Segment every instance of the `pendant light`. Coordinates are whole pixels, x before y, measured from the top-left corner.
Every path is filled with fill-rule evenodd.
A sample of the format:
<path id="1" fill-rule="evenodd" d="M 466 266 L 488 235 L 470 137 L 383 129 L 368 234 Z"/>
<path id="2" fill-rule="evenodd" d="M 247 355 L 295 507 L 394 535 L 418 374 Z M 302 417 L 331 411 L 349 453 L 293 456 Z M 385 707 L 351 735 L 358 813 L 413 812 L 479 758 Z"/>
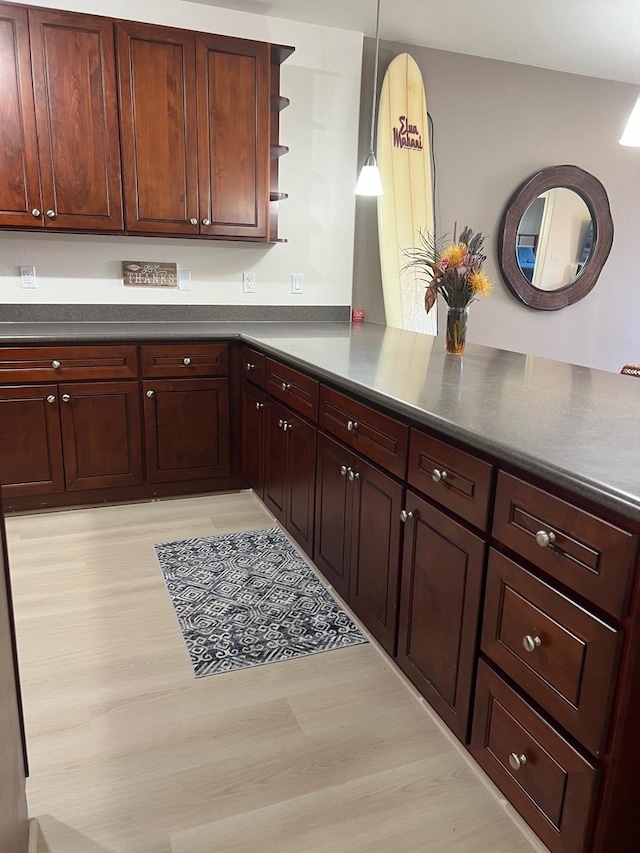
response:
<path id="1" fill-rule="evenodd" d="M 375 46 L 375 59 L 371 116 L 370 146 L 369 152 L 360 173 L 355 190 L 356 195 L 371 196 L 381 196 L 383 192 L 382 182 L 374 151 L 374 142 L 376 111 L 377 85 L 378 77 L 380 30 L 380 4 L 381 0 L 377 0 L 377 12 Z"/>
<path id="2" fill-rule="evenodd" d="M 639 96 L 629 118 L 624 133 L 619 141 L 620 145 L 640 147 L 640 96 Z"/>

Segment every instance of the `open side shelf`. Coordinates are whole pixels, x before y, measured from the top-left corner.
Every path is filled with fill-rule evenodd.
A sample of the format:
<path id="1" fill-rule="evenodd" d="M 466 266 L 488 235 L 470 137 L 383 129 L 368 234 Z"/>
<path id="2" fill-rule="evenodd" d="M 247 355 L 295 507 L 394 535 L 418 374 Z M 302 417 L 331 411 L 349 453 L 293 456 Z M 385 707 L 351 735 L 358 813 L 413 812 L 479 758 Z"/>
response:
<path id="1" fill-rule="evenodd" d="M 289 147 L 284 145 L 276 144 L 271 144 L 270 149 L 271 157 L 280 157 L 289 152 Z"/>
<path id="2" fill-rule="evenodd" d="M 274 202 L 283 200 L 288 199 L 288 193 L 282 192 L 270 192 L 270 201 Z"/>
<path id="3" fill-rule="evenodd" d="M 276 96 L 271 96 L 271 110 L 275 112 L 280 112 L 284 109 L 290 105 L 290 98 L 283 96 L 280 95 Z"/>

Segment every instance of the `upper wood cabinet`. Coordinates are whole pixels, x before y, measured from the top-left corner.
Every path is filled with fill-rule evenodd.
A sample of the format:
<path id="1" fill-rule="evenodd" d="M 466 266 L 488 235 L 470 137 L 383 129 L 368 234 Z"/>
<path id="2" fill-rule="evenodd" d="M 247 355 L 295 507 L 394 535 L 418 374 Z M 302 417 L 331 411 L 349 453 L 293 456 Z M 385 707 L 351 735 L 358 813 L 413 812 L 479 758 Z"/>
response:
<path id="1" fill-rule="evenodd" d="M 131 231 L 195 235 L 199 233 L 198 202 L 195 49 L 195 35 L 188 31 L 131 23 L 120 23 L 116 25 L 117 33 L 126 229 Z"/>
<path id="2" fill-rule="evenodd" d="M 0 225 L 34 227 L 43 223 L 42 203 L 40 189 L 37 141 L 31 72 L 27 9 L 0 5 Z"/>
<path id="3" fill-rule="evenodd" d="M 128 231 L 173 233 L 267 239 L 269 193 L 268 188 L 269 145 L 269 61 L 267 44 L 146 25 L 123 23 L 117 25 L 118 55 L 124 173 L 126 227 Z"/>
<path id="4" fill-rule="evenodd" d="M 44 223 L 47 228 L 101 230 L 121 230 L 123 226 L 113 23 L 110 19 L 58 11 L 29 10 L 29 25 Z"/>
<path id="5" fill-rule="evenodd" d="M 268 44 L 216 36 L 197 35 L 196 42 L 198 110 L 198 152 L 201 232 L 219 236 L 267 238 L 269 192 L 269 61 Z"/>

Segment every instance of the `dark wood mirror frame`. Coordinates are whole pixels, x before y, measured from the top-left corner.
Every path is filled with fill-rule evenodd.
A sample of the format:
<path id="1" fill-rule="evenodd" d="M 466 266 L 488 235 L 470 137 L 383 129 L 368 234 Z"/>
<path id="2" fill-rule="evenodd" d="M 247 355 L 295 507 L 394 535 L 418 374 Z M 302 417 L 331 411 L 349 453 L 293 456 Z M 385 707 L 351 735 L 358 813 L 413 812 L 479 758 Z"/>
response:
<path id="1" fill-rule="evenodd" d="M 614 229 L 607 194 L 602 184 L 593 175 L 578 167 L 570 165 L 548 167 L 536 173 L 521 185 L 509 202 L 504 214 L 499 234 L 499 261 L 502 274 L 506 284 L 516 298 L 529 307 L 542 310 L 556 310 L 579 301 L 592 290 L 609 255 L 612 246 Z M 553 188 L 566 188 L 575 192 L 585 201 L 594 224 L 594 244 L 588 259 L 578 276 L 562 288 L 550 291 L 543 291 L 536 288 L 528 281 L 518 264 L 516 250 L 516 235 L 521 220 L 529 205 L 541 194 Z"/>

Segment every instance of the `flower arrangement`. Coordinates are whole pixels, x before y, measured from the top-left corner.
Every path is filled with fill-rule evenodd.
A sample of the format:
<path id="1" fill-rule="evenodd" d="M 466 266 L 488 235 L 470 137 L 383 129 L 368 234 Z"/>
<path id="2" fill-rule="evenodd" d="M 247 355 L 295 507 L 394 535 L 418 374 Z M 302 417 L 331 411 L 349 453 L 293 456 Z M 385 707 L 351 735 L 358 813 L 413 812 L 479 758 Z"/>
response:
<path id="1" fill-rule="evenodd" d="M 428 314 L 436 301 L 439 292 L 449 307 L 447 322 L 447 351 L 461 353 L 466 339 L 467 309 L 470 303 L 479 297 L 489 295 L 493 287 L 492 281 L 481 271 L 487 256 L 483 254 L 485 236 L 480 232 L 475 232 L 466 225 L 457 241 L 454 233 L 454 242 L 447 246 L 444 239 L 439 240 L 430 232 L 419 231 L 420 246 L 405 250 L 405 254 L 409 259 L 404 269 L 418 268 L 418 279 L 426 282 L 425 307 Z"/>

